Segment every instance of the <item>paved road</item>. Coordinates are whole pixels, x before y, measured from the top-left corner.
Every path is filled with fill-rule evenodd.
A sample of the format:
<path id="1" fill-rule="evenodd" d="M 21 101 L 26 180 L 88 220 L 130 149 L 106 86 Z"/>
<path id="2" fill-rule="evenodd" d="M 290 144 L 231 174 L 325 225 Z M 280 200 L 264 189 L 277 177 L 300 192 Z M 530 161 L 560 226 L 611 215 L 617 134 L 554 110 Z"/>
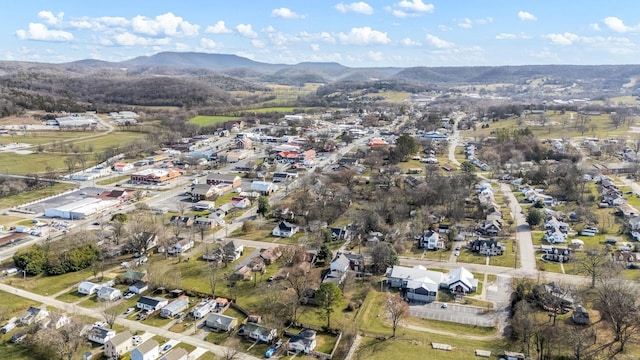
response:
<path id="1" fill-rule="evenodd" d="M 182 342 L 211 351 L 218 356 L 224 357 L 226 349 L 226 347 L 216 345 L 194 337 L 143 324 L 139 322 L 121 318 L 117 318 L 116 323 L 134 331 L 142 331 L 169 338 L 178 342 Z M 70 314 L 82 315 L 95 318 L 97 314 L 95 309 L 88 309 L 60 301 L 55 299 L 12 287 L 4 283 L 0 283 L 0 290 L 12 294 L 42 303 L 47 306 L 62 310 Z M 257 360 L 257 358 L 247 354 L 239 354 L 238 359 L 245 360 Z"/>
<path id="2" fill-rule="evenodd" d="M 500 183 L 500 190 L 506 195 L 509 200 L 509 203 L 513 206 L 512 211 L 517 226 L 516 229 L 516 240 L 519 252 L 521 267 L 526 270 L 536 270 L 537 268 L 535 258 L 535 250 L 533 245 L 530 226 L 527 224 L 525 215 L 523 213 L 522 208 L 518 202 L 509 185 L 504 183 Z"/>

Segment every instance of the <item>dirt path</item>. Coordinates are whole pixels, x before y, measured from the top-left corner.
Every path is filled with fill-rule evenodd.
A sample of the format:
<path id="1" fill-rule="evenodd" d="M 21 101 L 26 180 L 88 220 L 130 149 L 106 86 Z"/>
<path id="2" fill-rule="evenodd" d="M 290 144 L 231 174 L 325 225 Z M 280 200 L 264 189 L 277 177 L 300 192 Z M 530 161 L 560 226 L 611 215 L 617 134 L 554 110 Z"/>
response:
<path id="1" fill-rule="evenodd" d="M 409 324 L 405 324 L 403 327 L 413 330 L 417 331 L 449 336 L 459 338 L 479 341 L 494 340 L 502 338 L 502 336 L 496 332 L 496 334 L 492 335 L 468 335 L 462 334 L 443 331 Z"/>

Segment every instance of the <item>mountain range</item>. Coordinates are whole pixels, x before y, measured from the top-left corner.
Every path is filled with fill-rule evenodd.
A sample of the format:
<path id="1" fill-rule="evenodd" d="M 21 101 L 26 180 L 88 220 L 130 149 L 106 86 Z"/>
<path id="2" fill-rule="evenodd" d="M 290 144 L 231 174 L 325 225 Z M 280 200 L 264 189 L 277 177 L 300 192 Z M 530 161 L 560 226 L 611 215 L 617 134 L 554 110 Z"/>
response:
<path id="1" fill-rule="evenodd" d="M 108 62 L 97 60 L 84 60 L 58 65 L 64 67 L 82 67 L 120 69 L 150 74 L 172 74 L 191 73 L 195 70 L 210 71 L 237 78 L 287 84 L 305 82 L 363 81 L 382 80 L 396 80 L 423 83 L 456 84 L 488 84 L 501 83 L 518 84 L 537 78 L 550 78 L 560 82 L 596 82 L 600 85 L 611 85 L 618 87 L 631 82 L 640 77 L 640 65 L 542 65 L 455 67 L 414 67 L 408 68 L 386 67 L 377 68 L 373 67 L 361 68 L 349 67 L 333 62 L 305 62 L 291 65 L 287 64 L 273 64 L 254 61 L 237 55 L 188 52 L 162 52 L 151 56 L 143 56 L 119 62 Z"/>

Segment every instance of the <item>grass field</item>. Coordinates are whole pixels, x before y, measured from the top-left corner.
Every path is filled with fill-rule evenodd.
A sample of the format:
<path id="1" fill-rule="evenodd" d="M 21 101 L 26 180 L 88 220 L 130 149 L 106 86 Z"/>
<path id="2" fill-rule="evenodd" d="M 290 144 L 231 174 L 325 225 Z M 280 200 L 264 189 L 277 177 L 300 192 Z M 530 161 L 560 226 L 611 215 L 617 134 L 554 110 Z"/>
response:
<path id="1" fill-rule="evenodd" d="M 229 121 L 233 121 L 241 118 L 233 116 L 227 116 L 201 115 L 193 118 L 189 120 L 189 123 L 195 124 L 202 127 L 207 126 L 219 124 Z"/>
<path id="2" fill-rule="evenodd" d="M 68 273 L 63 275 L 51 276 L 39 275 L 39 276 L 23 278 L 18 276 L 16 277 L 8 278 L 3 281 L 9 285 L 33 292 L 42 295 L 52 295 L 68 288 L 76 286 L 79 282 L 93 277 L 93 272 L 89 269 Z"/>
<path id="3" fill-rule="evenodd" d="M 67 190 L 77 188 L 77 185 L 70 184 L 66 183 L 56 183 L 55 185 L 49 188 L 29 192 L 25 192 L 8 197 L 0 198 L 0 208 L 7 208 L 19 205 L 40 199 L 67 191 Z M 0 217 L 0 222 L 4 220 L 3 217 L 9 220 L 15 217 L 8 216 Z"/>

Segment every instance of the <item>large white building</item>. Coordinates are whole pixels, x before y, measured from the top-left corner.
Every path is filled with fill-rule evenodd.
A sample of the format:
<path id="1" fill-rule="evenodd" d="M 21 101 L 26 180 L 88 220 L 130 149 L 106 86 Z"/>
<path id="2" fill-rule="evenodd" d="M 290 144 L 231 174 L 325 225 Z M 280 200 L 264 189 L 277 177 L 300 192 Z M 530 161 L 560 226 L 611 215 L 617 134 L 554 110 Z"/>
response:
<path id="1" fill-rule="evenodd" d="M 118 204 L 118 200 L 106 200 L 90 197 L 88 197 L 83 199 L 60 206 L 56 208 L 46 208 L 43 214 L 48 217 L 67 219 L 73 220 L 76 219 L 81 219 L 85 217 L 99 212 Z"/>

